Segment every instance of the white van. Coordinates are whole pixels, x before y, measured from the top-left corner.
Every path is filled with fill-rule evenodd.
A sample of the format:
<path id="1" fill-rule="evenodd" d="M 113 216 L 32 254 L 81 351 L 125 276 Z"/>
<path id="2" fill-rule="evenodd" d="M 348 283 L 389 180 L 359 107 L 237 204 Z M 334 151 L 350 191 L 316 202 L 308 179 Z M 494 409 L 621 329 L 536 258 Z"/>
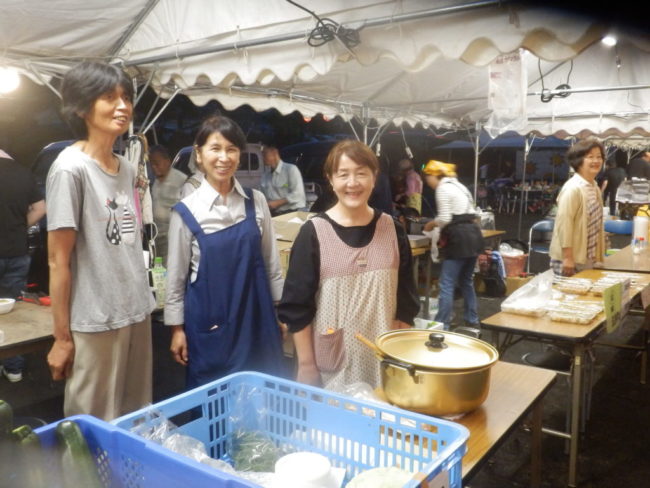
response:
<path id="1" fill-rule="evenodd" d="M 262 156 L 262 144 L 247 143 L 245 151 L 241 153 L 239 167 L 235 175 L 237 179 L 244 187 L 260 189 L 264 167 Z M 192 154 L 192 146 L 187 146 L 179 150 L 172 163 L 172 167 L 184 173 L 189 176 L 197 169 Z"/>

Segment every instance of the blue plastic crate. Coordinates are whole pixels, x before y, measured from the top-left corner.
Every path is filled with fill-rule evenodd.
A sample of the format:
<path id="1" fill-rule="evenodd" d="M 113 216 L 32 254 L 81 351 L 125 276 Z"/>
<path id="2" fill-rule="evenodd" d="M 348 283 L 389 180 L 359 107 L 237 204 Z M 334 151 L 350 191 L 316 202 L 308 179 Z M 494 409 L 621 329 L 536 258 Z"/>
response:
<path id="1" fill-rule="evenodd" d="M 162 488 L 178 486 L 187 486 L 225 488 L 238 488 L 249 487 L 241 479 L 203 465 L 182 456 L 171 455 L 169 451 L 156 444 L 121 429 L 113 425 L 88 415 L 80 415 L 67 418 L 75 421 L 79 426 L 95 459 L 102 482 L 106 488 Z M 48 488 L 63 488 L 60 460 L 61 452 L 55 448 L 58 444 L 55 431 L 58 421 L 35 430 L 44 449 L 44 463 L 47 474 Z"/>
<path id="2" fill-rule="evenodd" d="M 442 472 L 447 472 L 450 488 L 462 488 L 461 463 L 469 433 L 466 428 L 456 423 L 403 410 L 383 404 L 361 401 L 325 390 L 259 373 L 237 373 L 114 420 L 114 424 L 127 430 L 137 427 L 153 427 L 162 420 L 151 418 L 151 408 L 161 412 L 165 418 L 174 420 L 182 432 L 204 442 L 210 455 L 218 460 L 227 456 L 228 436 L 232 433 L 231 410 L 243 391 L 256 391 L 251 398 L 255 410 L 263 409 L 265 422 L 260 428 L 278 445 L 324 454 L 334 466 L 347 469 L 346 480 L 370 468 L 396 466 L 417 474 L 402 488 L 429 487 L 429 482 Z M 258 486 L 242 480 L 242 486 Z M 186 423 L 177 421 L 185 417 Z"/>

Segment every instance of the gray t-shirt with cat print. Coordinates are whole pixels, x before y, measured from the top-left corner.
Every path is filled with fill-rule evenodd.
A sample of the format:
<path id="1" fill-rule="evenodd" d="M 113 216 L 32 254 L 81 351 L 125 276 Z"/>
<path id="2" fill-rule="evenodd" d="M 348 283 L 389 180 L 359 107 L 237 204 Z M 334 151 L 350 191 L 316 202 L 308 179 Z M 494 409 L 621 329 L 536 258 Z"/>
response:
<path id="1" fill-rule="evenodd" d="M 96 161 L 76 147 L 71 146 L 62 151 L 50 169 L 47 180 L 46 195 L 48 231 L 69 228 L 77 230 L 76 242 L 70 258 L 70 267 L 72 276 L 70 306 L 71 311 L 70 328 L 75 332 L 97 332 L 115 329 L 140 322 L 153 310 L 155 303 L 149 285 L 143 257 L 141 237 L 141 224 L 138 220 L 135 204 L 135 171 L 126 159 L 119 156 L 119 171 L 114 176 L 103 171 Z"/>

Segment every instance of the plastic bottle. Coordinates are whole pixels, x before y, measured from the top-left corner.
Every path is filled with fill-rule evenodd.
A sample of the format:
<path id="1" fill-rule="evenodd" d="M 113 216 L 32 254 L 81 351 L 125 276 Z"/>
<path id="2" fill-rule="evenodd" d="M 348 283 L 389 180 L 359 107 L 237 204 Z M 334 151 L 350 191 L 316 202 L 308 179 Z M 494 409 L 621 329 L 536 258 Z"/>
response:
<path id="1" fill-rule="evenodd" d="M 156 300 L 156 308 L 163 309 L 166 297 L 166 269 L 162 263 L 162 257 L 156 257 L 154 261 L 154 266 L 152 270 L 152 279 Z"/>

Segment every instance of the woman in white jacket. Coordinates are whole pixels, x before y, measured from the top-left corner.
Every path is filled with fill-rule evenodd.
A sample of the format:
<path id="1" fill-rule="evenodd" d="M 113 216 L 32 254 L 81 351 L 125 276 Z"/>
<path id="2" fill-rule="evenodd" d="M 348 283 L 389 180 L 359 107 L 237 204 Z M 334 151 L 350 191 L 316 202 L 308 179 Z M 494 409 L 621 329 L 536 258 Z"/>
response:
<path id="1" fill-rule="evenodd" d="M 577 143 L 570 148 L 566 157 L 569 164 L 576 172 L 563 186 L 558 196 L 557 202 L 558 208 L 550 247 L 551 267 L 557 275 L 570 276 L 583 269 L 591 269 L 596 262 L 602 262 L 604 255 L 603 201 L 596 179 L 602 168 L 606 153 L 601 143 L 594 139 L 587 139 Z"/>

